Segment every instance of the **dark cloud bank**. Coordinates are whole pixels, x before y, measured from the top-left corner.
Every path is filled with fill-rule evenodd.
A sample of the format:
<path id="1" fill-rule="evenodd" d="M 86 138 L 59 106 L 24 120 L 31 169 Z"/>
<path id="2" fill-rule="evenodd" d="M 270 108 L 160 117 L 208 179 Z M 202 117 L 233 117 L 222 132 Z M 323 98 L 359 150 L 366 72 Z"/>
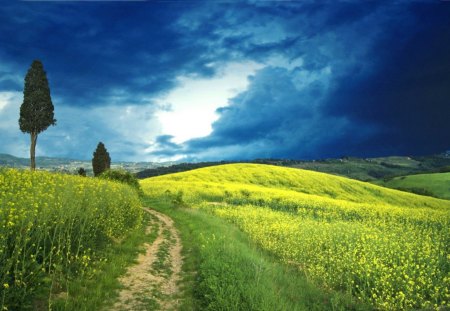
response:
<path id="1" fill-rule="evenodd" d="M 189 141 L 183 145 L 187 155 L 219 159 L 225 158 L 236 159 L 262 157 L 291 158 L 313 158 L 336 157 L 345 155 L 368 156 L 426 154 L 441 152 L 450 147 L 450 5 L 418 3 L 383 5 L 371 1 L 370 5 L 340 4 L 333 7 L 327 6 L 302 7 L 295 18 L 283 22 L 290 31 L 291 36 L 276 44 L 253 45 L 244 40 L 237 48 L 244 54 L 253 54 L 262 59 L 273 53 L 282 52 L 289 57 L 303 57 L 304 64 L 291 70 L 269 67 L 260 70 L 252 79 L 248 90 L 231 100 L 229 106 L 216 110 L 221 117 L 213 125 L 213 133 L 207 137 Z M 298 88 L 298 79 L 315 73 L 319 78 L 302 88 Z M 162 154 L 179 153 L 180 146 L 174 149 L 168 147 Z M 320 77 L 324 68 L 330 68 L 331 74 Z M 266 15 L 279 14 L 275 9 L 268 9 Z"/>
<path id="2" fill-rule="evenodd" d="M 176 87 L 176 76 L 212 77 L 223 64 L 233 61 L 253 61 L 266 65 L 251 77 L 246 91 L 229 100 L 229 105 L 216 110 L 219 116 L 209 136 L 191 140 L 179 145 L 172 142 L 170 135 L 162 135 L 154 142 L 158 149 L 147 156 L 167 157 L 182 155 L 191 160 L 244 159 L 268 157 L 312 159 L 346 155 L 365 156 L 428 154 L 444 151 L 450 147 L 450 3 L 431 3 L 424 1 L 383 1 L 325 2 L 274 2 L 198 4 L 160 3 L 109 3 L 57 4 L 27 3 L 5 5 L 2 10 L 0 59 L 8 66 L 0 67 L 0 91 L 21 90 L 22 84 L 12 77 L 14 72 L 24 73 L 32 58 L 42 58 L 54 86 L 51 90 L 68 105 L 90 109 L 100 105 L 147 104 L 155 97 Z"/>

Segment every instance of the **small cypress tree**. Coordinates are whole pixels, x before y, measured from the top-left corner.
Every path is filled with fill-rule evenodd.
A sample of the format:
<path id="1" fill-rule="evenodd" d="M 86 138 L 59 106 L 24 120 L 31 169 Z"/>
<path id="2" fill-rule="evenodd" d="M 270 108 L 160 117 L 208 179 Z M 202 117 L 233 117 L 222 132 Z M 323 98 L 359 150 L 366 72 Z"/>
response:
<path id="1" fill-rule="evenodd" d="M 82 167 L 80 167 L 77 172 L 78 172 L 78 175 L 85 177 L 86 177 L 86 172 L 84 168 Z"/>
<path id="2" fill-rule="evenodd" d="M 31 170 L 35 170 L 36 165 L 35 158 L 35 150 L 38 134 L 45 130 L 51 125 L 55 125 L 56 121 L 54 118 L 54 107 L 52 103 L 47 77 L 43 65 L 39 60 L 34 60 L 26 75 L 23 94 L 24 94 L 23 102 L 20 108 L 20 115 L 19 122 L 20 128 L 23 133 L 30 133 L 31 140 L 30 149 L 30 154 Z"/>
<path id="3" fill-rule="evenodd" d="M 93 155 L 92 164 L 93 168 L 94 176 L 98 176 L 99 175 L 106 170 L 110 168 L 111 159 L 103 143 L 101 142 L 100 141 Z"/>

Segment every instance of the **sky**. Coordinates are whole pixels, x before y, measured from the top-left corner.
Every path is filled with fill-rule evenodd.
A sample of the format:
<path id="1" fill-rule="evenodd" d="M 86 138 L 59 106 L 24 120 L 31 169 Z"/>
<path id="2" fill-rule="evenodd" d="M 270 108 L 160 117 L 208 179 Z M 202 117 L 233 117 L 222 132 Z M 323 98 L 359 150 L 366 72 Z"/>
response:
<path id="1" fill-rule="evenodd" d="M 394 155 L 422 155 L 438 153 L 450 149 L 450 1 L 381 0 L 371 1 L 174 1 L 4 1 L 0 7 L 0 152 L 22 157 L 28 157 L 30 136 L 19 130 L 18 121 L 25 75 L 34 59 L 42 60 L 48 77 L 57 123 L 38 136 L 36 155 L 90 160 L 98 142 L 104 143 L 114 161 L 173 161 L 246 160 L 258 158 L 315 159 L 347 156 L 370 157 Z"/>

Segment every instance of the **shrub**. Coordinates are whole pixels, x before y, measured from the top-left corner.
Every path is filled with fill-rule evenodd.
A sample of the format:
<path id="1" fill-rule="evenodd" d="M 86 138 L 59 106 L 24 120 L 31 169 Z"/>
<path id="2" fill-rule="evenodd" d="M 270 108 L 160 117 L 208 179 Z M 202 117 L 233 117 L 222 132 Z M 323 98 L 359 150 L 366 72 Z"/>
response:
<path id="1" fill-rule="evenodd" d="M 450 172 L 450 166 L 442 166 L 444 167 L 440 167 L 438 170 L 438 172 L 443 173 Z"/>
<path id="2" fill-rule="evenodd" d="M 143 192 L 140 185 L 138 180 L 135 175 L 131 173 L 124 170 L 118 170 L 108 169 L 98 176 L 101 178 L 109 180 L 116 181 L 121 183 L 126 184 L 132 187 L 137 191 L 139 195 L 143 196 Z"/>

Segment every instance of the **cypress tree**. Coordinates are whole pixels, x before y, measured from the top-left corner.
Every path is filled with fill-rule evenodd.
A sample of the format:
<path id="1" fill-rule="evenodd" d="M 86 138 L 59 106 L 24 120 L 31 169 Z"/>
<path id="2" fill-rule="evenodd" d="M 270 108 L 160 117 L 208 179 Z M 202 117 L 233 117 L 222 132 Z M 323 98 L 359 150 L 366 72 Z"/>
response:
<path id="1" fill-rule="evenodd" d="M 35 158 L 35 149 L 36 147 L 38 134 L 45 130 L 51 125 L 56 125 L 56 119 L 54 119 L 54 107 L 52 103 L 47 77 L 43 65 L 39 60 L 34 60 L 25 77 L 24 90 L 23 92 L 24 96 L 23 102 L 20 108 L 20 112 L 19 125 L 22 132 L 30 134 L 31 141 L 30 148 L 30 162 L 31 170 L 35 170 L 36 165 Z"/>
<path id="2" fill-rule="evenodd" d="M 77 172 L 79 176 L 80 175 L 81 176 L 86 177 L 86 172 L 84 168 L 82 167 L 80 167 Z"/>
<path id="3" fill-rule="evenodd" d="M 93 168 L 94 176 L 98 176 L 99 175 L 106 170 L 110 168 L 111 159 L 103 143 L 99 142 L 95 151 L 93 154 L 92 164 Z"/>

